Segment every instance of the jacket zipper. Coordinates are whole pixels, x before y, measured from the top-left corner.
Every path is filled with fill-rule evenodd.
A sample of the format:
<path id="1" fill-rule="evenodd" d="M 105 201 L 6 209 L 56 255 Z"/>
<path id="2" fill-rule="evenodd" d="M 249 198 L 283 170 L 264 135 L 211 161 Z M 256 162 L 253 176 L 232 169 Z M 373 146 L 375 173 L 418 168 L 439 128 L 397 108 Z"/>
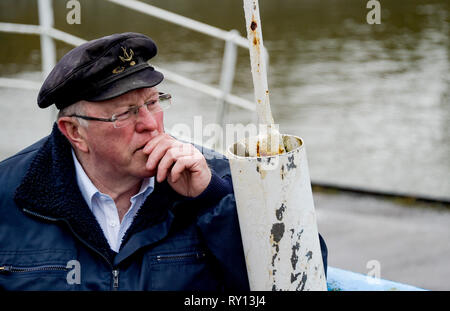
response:
<path id="1" fill-rule="evenodd" d="M 189 258 L 193 258 L 200 259 L 205 257 L 206 256 L 205 252 L 199 252 L 195 253 L 190 253 L 175 255 L 159 255 L 156 257 L 157 261 L 172 260 L 180 260 Z"/>
<path id="2" fill-rule="evenodd" d="M 0 266 L 0 273 L 6 273 L 25 272 L 46 271 L 66 271 L 69 269 L 65 266 L 59 265 L 46 265 L 31 267 L 18 267 L 9 265 L 7 266 Z"/>
<path id="3" fill-rule="evenodd" d="M 118 269 L 114 269 L 112 272 L 113 276 L 113 286 L 114 290 L 117 290 L 119 286 L 119 271 Z"/>
<path id="4" fill-rule="evenodd" d="M 36 213 L 29 210 L 23 207 L 23 211 L 29 214 L 39 218 L 54 222 L 61 221 L 65 222 L 74 236 L 86 246 L 93 251 L 102 257 L 108 264 L 112 270 L 113 278 L 113 288 L 114 290 L 118 290 L 119 283 L 118 282 L 118 278 L 119 272 L 117 268 L 113 266 L 113 265 L 103 254 L 93 247 L 78 235 L 72 228 L 70 224 L 67 220 L 63 219 L 53 218 Z"/>

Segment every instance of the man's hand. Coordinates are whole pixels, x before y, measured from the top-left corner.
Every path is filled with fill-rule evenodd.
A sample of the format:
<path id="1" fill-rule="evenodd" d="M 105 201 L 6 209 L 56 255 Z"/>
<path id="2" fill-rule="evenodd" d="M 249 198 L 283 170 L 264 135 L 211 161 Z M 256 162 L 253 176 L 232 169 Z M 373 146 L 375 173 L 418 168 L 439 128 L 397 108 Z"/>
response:
<path id="1" fill-rule="evenodd" d="M 211 179 L 211 172 L 203 155 L 191 144 L 179 142 L 168 134 L 163 133 L 150 140 L 142 151 L 149 156 L 146 165 L 146 169 L 151 170 L 156 170 L 156 178 L 157 182 L 161 182 L 167 178 L 169 185 L 178 193 L 184 196 L 193 197 L 200 195 L 207 187 Z"/>

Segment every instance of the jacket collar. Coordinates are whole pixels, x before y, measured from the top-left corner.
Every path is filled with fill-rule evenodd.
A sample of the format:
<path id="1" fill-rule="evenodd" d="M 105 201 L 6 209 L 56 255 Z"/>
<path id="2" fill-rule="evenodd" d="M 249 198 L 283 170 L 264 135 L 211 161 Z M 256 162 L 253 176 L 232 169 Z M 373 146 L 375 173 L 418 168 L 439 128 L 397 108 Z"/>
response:
<path id="1" fill-rule="evenodd" d="M 15 200 L 18 206 L 42 217 L 66 221 L 75 235 L 106 258 L 111 265 L 116 254 L 111 249 L 97 221 L 83 198 L 76 181 L 75 168 L 71 153 L 71 146 L 54 123 L 53 131 L 34 158 L 24 178 L 15 193 Z M 132 235 L 168 218 L 168 210 L 180 196 L 175 193 L 166 182 L 160 184 L 156 183 L 154 189 L 138 212 L 132 224 L 125 234 L 122 244 L 123 247 Z M 160 239 L 169 233 L 169 226 L 163 226 L 165 233 L 160 235 Z"/>

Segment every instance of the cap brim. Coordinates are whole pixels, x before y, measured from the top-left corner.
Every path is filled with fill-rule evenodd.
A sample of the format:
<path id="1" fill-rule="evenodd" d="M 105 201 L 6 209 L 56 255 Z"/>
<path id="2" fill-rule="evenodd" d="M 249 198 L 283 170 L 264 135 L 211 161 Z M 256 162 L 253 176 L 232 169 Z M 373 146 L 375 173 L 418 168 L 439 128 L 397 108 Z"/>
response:
<path id="1" fill-rule="evenodd" d="M 97 89 L 95 93 L 86 95 L 84 99 L 90 101 L 102 101 L 111 99 L 117 97 L 126 93 L 130 91 L 142 88 L 153 87 L 159 84 L 164 78 L 163 74 L 161 72 L 157 71 L 150 67 L 149 67 L 125 77 L 121 79 L 117 80 L 98 90 Z"/>

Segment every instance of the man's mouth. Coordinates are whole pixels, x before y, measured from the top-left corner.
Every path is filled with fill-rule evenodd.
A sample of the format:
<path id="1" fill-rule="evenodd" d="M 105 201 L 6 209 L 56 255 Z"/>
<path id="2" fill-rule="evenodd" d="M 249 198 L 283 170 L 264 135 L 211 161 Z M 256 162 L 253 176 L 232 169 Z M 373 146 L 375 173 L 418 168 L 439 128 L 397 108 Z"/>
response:
<path id="1" fill-rule="evenodd" d="M 144 148 L 149 142 L 150 141 L 158 135 L 159 135 L 159 133 L 156 129 L 155 131 L 153 131 L 151 136 L 141 147 L 137 148 L 134 152 L 135 153 L 144 149 Z"/>
<path id="2" fill-rule="evenodd" d="M 145 143 L 144 145 L 143 145 L 135 150 L 135 153 L 141 150 L 143 150 L 146 145 Z"/>

